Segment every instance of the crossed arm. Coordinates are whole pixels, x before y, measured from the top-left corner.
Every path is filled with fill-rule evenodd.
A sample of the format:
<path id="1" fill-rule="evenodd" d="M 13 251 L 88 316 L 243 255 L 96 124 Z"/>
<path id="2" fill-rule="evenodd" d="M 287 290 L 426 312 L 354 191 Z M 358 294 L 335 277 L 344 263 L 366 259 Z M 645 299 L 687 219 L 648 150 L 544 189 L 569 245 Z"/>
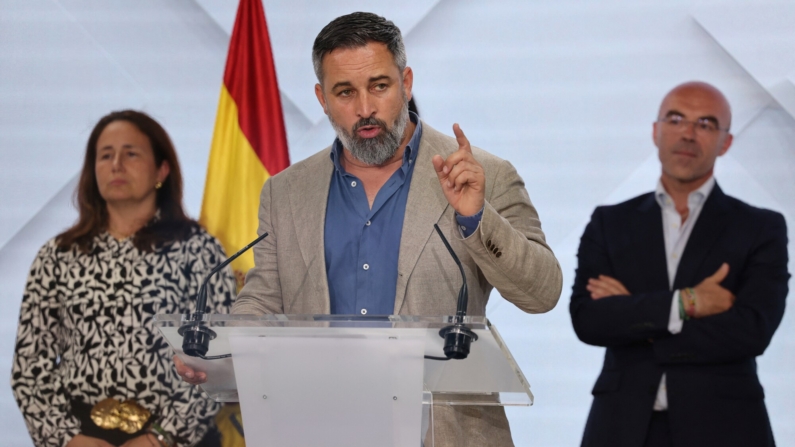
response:
<path id="1" fill-rule="evenodd" d="M 681 333 L 674 335 L 667 330 L 674 294 L 668 290 L 634 293 L 617 277 L 612 267 L 616 261 L 608 254 L 607 245 L 599 216 L 595 213 L 583 236 L 578 255 L 579 261 L 570 308 L 573 325 L 579 338 L 589 344 L 612 347 L 641 343 L 653 340 L 655 353 L 660 362 L 699 363 L 728 362 L 762 354 L 782 318 L 789 275 L 787 271 L 786 226 L 782 215 L 773 213 L 766 214 L 766 223 L 760 227 L 743 259 L 729 259 L 712 274 L 693 286 L 697 298 L 694 318 L 685 322 Z M 720 284 L 732 284 L 730 289 Z M 733 272 L 731 265 L 737 265 Z"/>

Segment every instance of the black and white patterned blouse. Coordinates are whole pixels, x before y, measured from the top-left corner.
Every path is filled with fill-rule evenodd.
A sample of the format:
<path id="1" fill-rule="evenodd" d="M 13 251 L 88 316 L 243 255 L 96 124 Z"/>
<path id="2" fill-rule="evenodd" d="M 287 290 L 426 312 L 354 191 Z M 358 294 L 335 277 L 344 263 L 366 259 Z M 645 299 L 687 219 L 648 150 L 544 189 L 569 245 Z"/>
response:
<path id="1" fill-rule="evenodd" d="M 87 255 L 75 247 L 67 251 L 58 249 L 54 239 L 47 242 L 41 249 L 32 265 L 22 301 L 12 374 L 12 389 L 34 443 L 38 446 L 62 446 L 81 431 L 79 420 L 70 411 L 70 400 L 78 400 L 91 406 L 108 397 L 123 401 L 131 398 L 150 411 L 162 427 L 189 445 L 200 440 L 206 431 L 208 422 L 219 409 L 219 405 L 203 397 L 199 390 L 180 380 L 173 365 L 171 350 L 151 321 L 156 313 L 192 313 L 201 282 L 210 270 L 225 259 L 224 251 L 217 241 L 203 230 L 198 230 L 188 240 L 175 242 L 150 253 L 137 250 L 130 239 L 119 241 L 105 232 L 95 239 L 94 249 Z M 235 282 L 230 269 L 225 269 L 208 286 L 208 302 L 212 313 L 228 313 L 234 296 Z"/>

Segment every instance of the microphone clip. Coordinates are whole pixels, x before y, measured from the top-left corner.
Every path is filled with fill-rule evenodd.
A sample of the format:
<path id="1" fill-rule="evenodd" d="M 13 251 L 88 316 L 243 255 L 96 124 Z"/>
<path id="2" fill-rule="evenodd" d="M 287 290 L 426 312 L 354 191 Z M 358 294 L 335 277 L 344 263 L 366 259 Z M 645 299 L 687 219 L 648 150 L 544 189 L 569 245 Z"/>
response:
<path id="1" fill-rule="evenodd" d="M 194 357 L 204 358 L 208 351 L 210 341 L 216 338 L 217 334 L 207 326 L 198 321 L 193 321 L 178 328 L 178 334 L 183 337 L 182 349 L 185 354 Z M 192 318 L 200 315 L 198 314 L 193 314 Z"/>
<path id="2" fill-rule="evenodd" d="M 443 350 L 445 355 L 448 359 L 466 359 L 470 351 L 470 344 L 478 339 L 477 334 L 461 323 L 456 324 L 442 328 L 438 333 L 445 341 Z"/>

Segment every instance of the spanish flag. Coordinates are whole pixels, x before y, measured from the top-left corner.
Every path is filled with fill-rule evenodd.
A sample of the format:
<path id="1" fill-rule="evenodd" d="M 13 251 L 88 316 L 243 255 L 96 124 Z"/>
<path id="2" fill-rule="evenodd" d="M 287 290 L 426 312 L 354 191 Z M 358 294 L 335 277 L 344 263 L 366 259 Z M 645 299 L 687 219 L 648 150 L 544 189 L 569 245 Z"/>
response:
<path id="1" fill-rule="evenodd" d="M 240 0 L 230 42 L 210 153 L 202 207 L 199 221 L 209 232 L 220 240 L 229 256 L 256 238 L 260 190 L 266 180 L 289 166 L 289 157 L 281 104 L 271 47 L 261 0 Z M 238 281 L 238 287 L 242 286 L 246 273 L 254 264 L 253 252 L 249 251 L 231 264 Z"/>

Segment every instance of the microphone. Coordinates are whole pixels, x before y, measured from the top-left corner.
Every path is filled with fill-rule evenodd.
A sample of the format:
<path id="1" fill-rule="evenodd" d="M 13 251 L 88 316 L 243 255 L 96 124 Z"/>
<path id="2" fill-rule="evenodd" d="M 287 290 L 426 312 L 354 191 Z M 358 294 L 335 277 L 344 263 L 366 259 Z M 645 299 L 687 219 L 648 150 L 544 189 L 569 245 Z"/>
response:
<path id="1" fill-rule="evenodd" d="M 211 270 L 202 283 L 197 299 L 195 312 L 191 316 L 189 322 L 181 326 L 178 330 L 178 334 L 183 336 L 183 352 L 187 355 L 204 359 L 226 358 L 231 355 L 204 357 L 209 349 L 209 342 L 216 337 L 216 333 L 207 327 L 202 319 L 205 313 L 207 298 L 207 286 L 209 279 L 229 264 L 266 237 L 268 236 L 267 231 L 223 262 Z"/>
<path id="2" fill-rule="evenodd" d="M 457 309 L 452 326 L 443 327 L 438 334 L 445 340 L 443 351 L 448 359 L 466 359 L 470 351 L 470 344 L 478 339 L 477 334 L 462 324 L 466 313 L 468 302 L 468 291 L 465 273 L 462 264 L 437 224 L 433 224 L 435 229 L 450 254 L 459 268 L 463 282 L 458 294 Z"/>

